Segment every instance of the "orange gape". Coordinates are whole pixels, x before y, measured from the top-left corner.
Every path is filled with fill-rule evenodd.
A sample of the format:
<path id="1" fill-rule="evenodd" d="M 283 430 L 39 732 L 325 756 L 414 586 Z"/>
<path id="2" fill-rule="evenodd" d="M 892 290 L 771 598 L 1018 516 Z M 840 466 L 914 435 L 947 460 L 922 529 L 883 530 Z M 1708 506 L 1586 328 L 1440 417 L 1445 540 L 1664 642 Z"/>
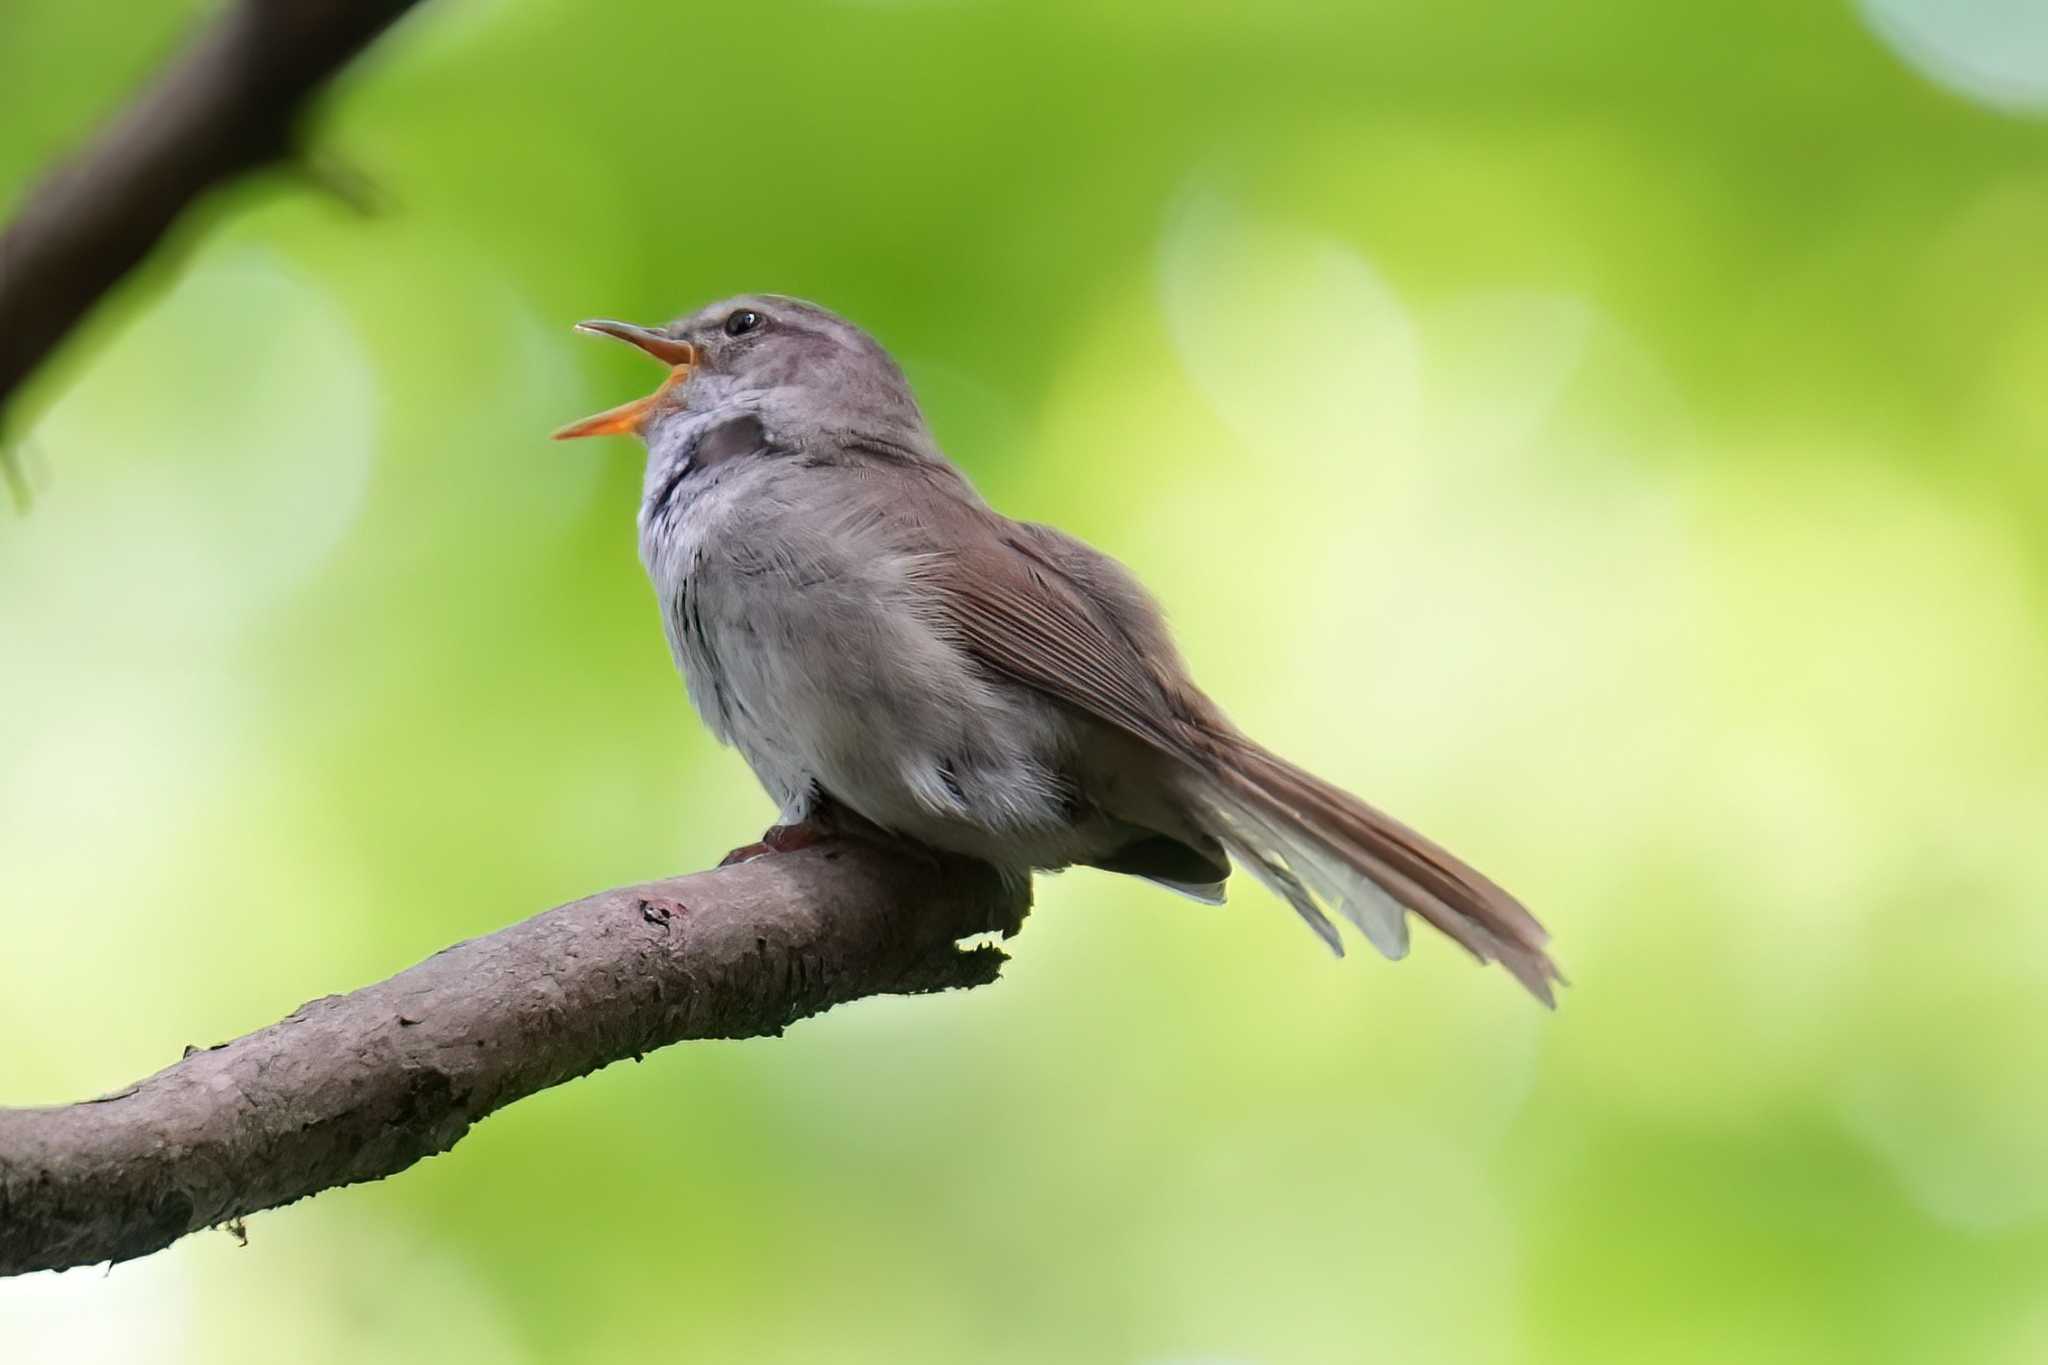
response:
<path id="1" fill-rule="evenodd" d="M 691 366 L 685 364 L 674 367 L 658 389 L 651 394 L 565 426 L 552 433 L 554 439 L 561 440 L 612 434 L 638 434 L 648 415 L 666 393 L 689 377 Z"/>
<path id="2" fill-rule="evenodd" d="M 647 328 L 606 320 L 595 320 L 578 324 L 578 329 L 625 340 L 672 366 L 669 375 L 653 393 L 558 429 L 552 437 L 559 440 L 614 434 L 638 434 L 656 405 L 669 391 L 687 380 L 700 358 L 697 348 L 687 341 L 679 341 Z"/>

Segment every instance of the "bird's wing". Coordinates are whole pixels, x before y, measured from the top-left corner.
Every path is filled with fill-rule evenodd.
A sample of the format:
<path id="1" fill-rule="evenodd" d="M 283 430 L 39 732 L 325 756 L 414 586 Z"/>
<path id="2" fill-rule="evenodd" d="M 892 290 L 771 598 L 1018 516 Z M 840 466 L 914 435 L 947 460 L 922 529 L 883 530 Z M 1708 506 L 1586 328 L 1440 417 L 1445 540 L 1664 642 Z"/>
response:
<path id="1" fill-rule="evenodd" d="M 1559 972 L 1544 952 L 1544 930 L 1516 899 L 1437 844 L 1334 785 L 1276 756 L 1238 731 L 1191 683 L 1144 591 L 1116 561 L 1050 528 L 1011 521 L 976 503 L 947 498 L 918 511 L 935 548 L 929 556 L 929 578 L 947 626 L 984 666 L 1090 714 L 1187 766 L 1220 824 L 1210 831 L 1341 952 L 1321 906 L 1338 909 L 1390 957 L 1406 953 L 1407 937 L 1401 909 L 1413 909 L 1484 961 L 1501 961 L 1538 999 L 1551 1004 Z"/>
<path id="2" fill-rule="evenodd" d="M 1183 723 L 1191 706 L 1200 704 L 1141 589 L 1115 561 L 1050 528 L 1012 521 L 985 508 L 956 502 L 936 510 L 936 548 L 927 556 L 928 572 L 946 626 L 985 667 L 1064 702 L 1178 759 L 1197 760 Z"/>

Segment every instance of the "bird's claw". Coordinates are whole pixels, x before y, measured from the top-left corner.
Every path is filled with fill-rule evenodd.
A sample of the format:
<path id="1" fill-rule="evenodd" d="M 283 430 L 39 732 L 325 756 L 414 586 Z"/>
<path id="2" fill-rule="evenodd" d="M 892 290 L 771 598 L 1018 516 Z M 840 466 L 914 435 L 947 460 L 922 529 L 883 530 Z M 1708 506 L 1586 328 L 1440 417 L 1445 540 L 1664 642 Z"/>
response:
<path id="1" fill-rule="evenodd" d="M 774 826 L 767 830 L 760 841 L 731 850 L 720 863 L 721 867 L 733 866 L 775 853 L 790 853 L 814 846 L 830 836 L 830 832 L 810 820 L 795 824 Z"/>

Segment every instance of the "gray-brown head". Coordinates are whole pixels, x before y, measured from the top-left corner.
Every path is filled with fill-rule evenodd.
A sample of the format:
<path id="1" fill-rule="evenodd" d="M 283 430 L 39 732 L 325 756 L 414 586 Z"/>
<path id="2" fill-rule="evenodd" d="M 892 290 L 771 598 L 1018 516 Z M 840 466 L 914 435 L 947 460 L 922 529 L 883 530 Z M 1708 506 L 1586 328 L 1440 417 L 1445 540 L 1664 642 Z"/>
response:
<path id="1" fill-rule="evenodd" d="M 602 319 L 579 323 L 579 329 L 629 342 L 672 367 L 669 376 L 653 394 L 557 430 L 556 439 L 608 434 L 638 434 L 658 460 L 673 441 L 726 419 L 753 417 L 784 450 L 824 450 L 847 435 L 879 437 L 937 459 L 921 413 L 900 369 L 884 349 L 861 328 L 814 304 L 781 295 L 749 294 L 721 301 L 656 329 Z"/>

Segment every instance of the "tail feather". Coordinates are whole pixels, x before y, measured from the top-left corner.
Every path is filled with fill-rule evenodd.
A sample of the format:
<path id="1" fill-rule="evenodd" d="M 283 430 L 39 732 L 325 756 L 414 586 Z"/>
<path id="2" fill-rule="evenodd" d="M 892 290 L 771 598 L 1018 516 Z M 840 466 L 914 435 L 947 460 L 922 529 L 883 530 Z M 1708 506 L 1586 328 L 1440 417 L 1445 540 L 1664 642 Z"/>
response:
<path id="1" fill-rule="evenodd" d="M 1408 947 L 1405 911 L 1413 910 L 1484 963 L 1499 961 L 1536 999 L 1552 1007 L 1563 977 L 1544 950 L 1548 936 L 1532 915 L 1506 891 L 1422 835 L 1345 792 L 1274 755 L 1239 734 L 1215 735 L 1207 798 L 1217 837 L 1252 875 L 1287 900 L 1336 951 L 1342 948 L 1322 906 L 1337 910 L 1389 958 L 1403 957 Z"/>
<path id="2" fill-rule="evenodd" d="M 1339 958 L 1344 955 L 1343 941 L 1336 928 L 1322 911 L 1314 895 L 1290 869 L 1281 854 L 1268 852 L 1263 845 L 1233 834 L 1218 836 L 1232 858 L 1273 893 L 1288 901 L 1307 924 Z"/>

